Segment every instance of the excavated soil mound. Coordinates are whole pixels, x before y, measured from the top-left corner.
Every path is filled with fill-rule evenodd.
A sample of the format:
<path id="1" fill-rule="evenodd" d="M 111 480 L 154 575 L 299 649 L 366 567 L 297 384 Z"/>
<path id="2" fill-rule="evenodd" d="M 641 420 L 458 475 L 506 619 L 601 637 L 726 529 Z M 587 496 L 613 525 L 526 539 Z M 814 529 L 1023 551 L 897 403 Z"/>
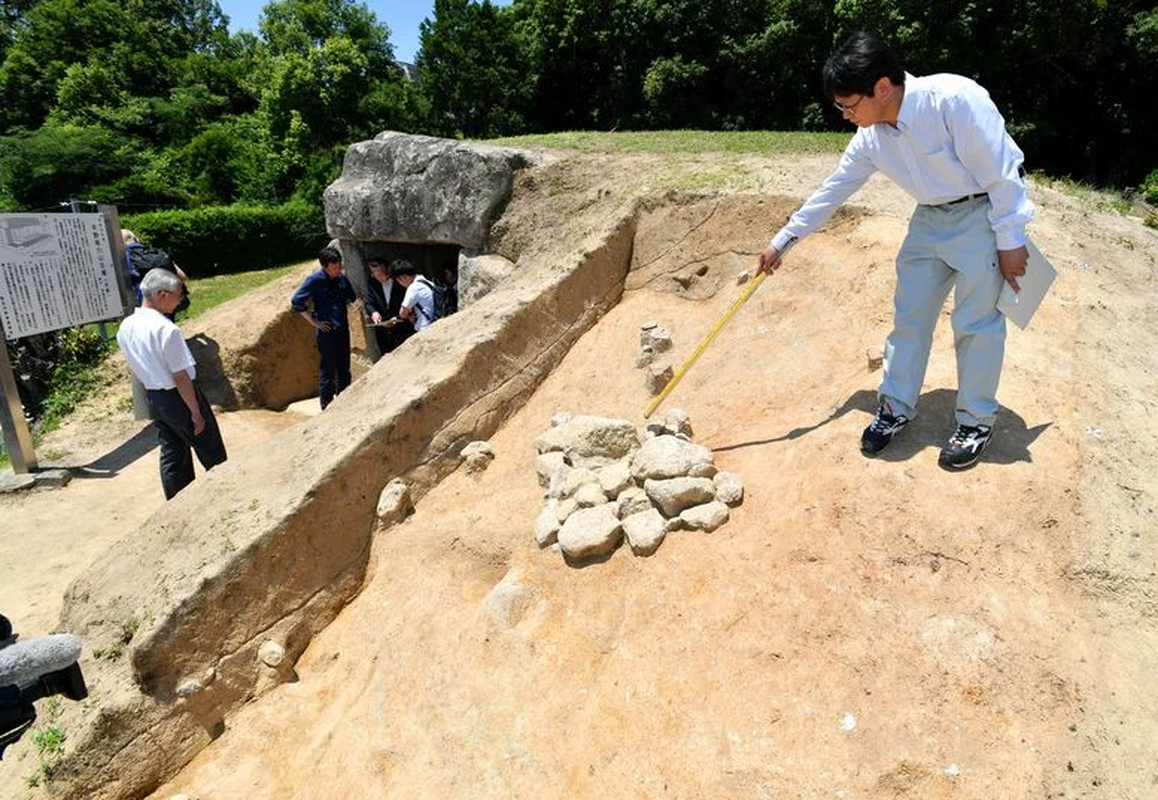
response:
<path id="1" fill-rule="evenodd" d="M 607 193 L 647 194 L 635 217 L 630 272 L 622 300 L 580 339 L 523 406 L 490 437 L 496 458 L 484 473 L 455 472 L 419 497 L 413 516 L 374 535 L 362 590 L 304 650 L 288 681 L 229 715 L 214 741 L 152 797 L 519 797 L 843 798 L 1150 797 L 1158 780 L 1153 758 L 1158 702 L 1148 688 L 1158 663 L 1154 526 L 1157 356 L 1150 342 L 1158 237 L 1139 223 L 1037 183 L 1032 190 L 1041 212 L 1030 233 L 1060 272 L 1051 295 L 1028 331 L 1010 330 L 996 439 L 977 468 L 953 475 L 936 467 L 937 450 L 951 429 L 956 379 L 947 311 L 939 326 L 917 420 L 882 459 L 865 460 L 856 443 L 875 406 L 877 374 L 866 367 L 865 352 L 887 336 L 891 317 L 892 263 L 911 206 L 901 193 L 874 179 L 848 211 L 798 247 L 715 340 L 664 405 L 689 412 L 697 442 L 713 449 L 717 466 L 744 477 L 746 500 L 716 533 L 672 532 L 654 556 L 640 559 L 623 547 L 607 560 L 575 568 L 534 545 L 534 520 L 542 506 L 533 440 L 559 411 L 639 420 L 648 399 L 636 361 L 641 323 L 655 320 L 674 335 L 673 363 L 680 365 L 741 291 L 735 281 L 794 203 L 831 167 L 832 159 L 745 160 L 759 194 L 666 198 L 657 190 L 685 170 L 711 168 L 712 156 L 675 166 L 656 158 L 575 157 L 524 179 L 497 230 L 497 250 L 516 261 L 571 257 L 588 232 L 541 211 L 552 204 L 607 203 Z M 67 490 L 52 498 L 62 516 L 79 513 Z"/>

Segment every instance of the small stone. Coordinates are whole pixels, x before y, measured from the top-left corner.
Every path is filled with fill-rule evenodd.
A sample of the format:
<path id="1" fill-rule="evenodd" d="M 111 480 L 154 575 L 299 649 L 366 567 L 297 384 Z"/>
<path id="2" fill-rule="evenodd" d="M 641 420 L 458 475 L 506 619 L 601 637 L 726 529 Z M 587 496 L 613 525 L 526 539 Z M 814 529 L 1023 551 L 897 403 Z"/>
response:
<path id="1" fill-rule="evenodd" d="M 564 522 L 579 507 L 574 497 L 557 501 L 557 516 L 560 523 Z"/>
<path id="2" fill-rule="evenodd" d="M 285 650 L 282 645 L 274 641 L 265 641 L 260 647 L 258 653 L 259 659 L 268 667 L 275 668 L 281 664 L 285 657 Z"/>
<path id="3" fill-rule="evenodd" d="M 11 475 L 3 473 L 0 477 L 0 494 L 19 491 L 31 488 L 36 484 L 36 479 L 34 475 L 28 474 Z"/>
<path id="4" fill-rule="evenodd" d="M 391 480 L 381 492 L 376 511 L 377 516 L 383 526 L 389 526 L 400 522 L 413 512 L 414 508 L 408 487 L 402 479 L 396 478 Z"/>
<path id="5" fill-rule="evenodd" d="M 736 285 L 739 286 L 745 285 L 752 277 L 749 271 L 745 270 L 737 274 L 736 279 Z"/>
<path id="6" fill-rule="evenodd" d="M 484 599 L 484 608 L 498 625 L 508 629 L 514 627 L 525 614 L 533 598 L 533 592 L 521 582 L 521 577 L 516 567 L 512 568 Z"/>
<path id="7" fill-rule="evenodd" d="M 655 355 L 654 347 L 648 346 L 644 346 L 637 357 L 635 364 L 636 368 L 642 368 L 648 366 L 654 361 Z"/>
<path id="8" fill-rule="evenodd" d="M 879 347 L 871 347 L 866 350 L 867 367 L 869 372 L 874 372 L 882 368 L 883 364 L 883 350 Z"/>
<path id="9" fill-rule="evenodd" d="M 606 466 L 597 470 L 600 485 L 606 496 L 613 499 L 618 497 L 621 492 L 632 485 L 632 480 L 629 464 L 625 459 Z"/>
<path id="10" fill-rule="evenodd" d="M 585 483 L 576 490 L 573 498 L 579 508 L 590 508 L 607 502 L 607 496 L 599 483 Z"/>
<path id="11" fill-rule="evenodd" d="M 652 508 L 645 511 L 631 515 L 623 519 L 623 528 L 626 539 L 634 554 L 638 556 L 647 556 L 653 554 L 662 542 L 667 532 L 664 518 L 656 509 Z"/>
<path id="12" fill-rule="evenodd" d="M 472 474 L 486 470 L 495 456 L 493 449 L 489 442 L 483 441 L 474 441 L 465 446 L 460 454 L 464 462 L 466 472 Z"/>
<path id="13" fill-rule="evenodd" d="M 649 510 L 654 508 L 646 493 L 641 487 L 631 486 L 620 493 L 617 499 L 618 515 L 622 520 L 634 514 Z"/>
<path id="14" fill-rule="evenodd" d="M 710 532 L 718 528 L 727 522 L 729 517 L 729 511 L 728 506 L 717 500 L 686 509 L 680 513 L 679 518 L 687 529 Z"/>
<path id="15" fill-rule="evenodd" d="M 536 542 L 541 549 L 556 542 L 558 532 L 561 526 L 561 521 L 558 515 L 558 501 L 554 499 L 549 499 L 537 518 L 534 527 L 534 534 Z"/>
<path id="16" fill-rule="evenodd" d="M 674 376 L 674 369 L 670 362 L 665 362 L 650 365 L 645 375 L 645 385 L 649 393 L 654 396 L 659 394 L 667 385 Z"/>
<path id="17" fill-rule="evenodd" d="M 716 491 L 716 499 L 730 506 L 736 506 L 742 503 L 744 494 L 744 486 L 741 477 L 736 473 L 721 471 L 714 476 L 713 481 Z"/>
<path id="18" fill-rule="evenodd" d="M 202 684 L 196 678 L 188 678 L 178 684 L 176 688 L 176 693 L 180 698 L 188 697 L 202 690 Z"/>
<path id="19" fill-rule="evenodd" d="M 552 481 L 548 491 L 548 496 L 561 500 L 573 496 L 581 486 L 590 483 L 598 484 L 598 476 L 593 470 L 585 468 L 568 468 L 564 475 L 552 475 Z"/>
<path id="20" fill-rule="evenodd" d="M 641 346 L 645 347 L 649 347 L 656 353 L 660 353 L 665 352 L 671 349 L 673 345 L 671 335 L 666 330 L 658 326 L 649 330 L 642 332 L 641 337 Z"/>
<path id="21" fill-rule="evenodd" d="M 552 452 L 544 453 L 536 457 L 536 470 L 538 477 L 540 486 L 545 488 L 549 485 L 551 476 L 558 467 L 567 467 L 565 454 L 560 451 L 554 451 Z"/>
<path id="22" fill-rule="evenodd" d="M 591 508 L 578 510 L 568 518 L 561 529 L 558 538 L 558 542 L 566 556 L 573 559 L 581 559 L 609 554 L 621 543 L 623 535 L 623 529 L 612 504 L 607 503 Z"/>
<path id="23" fill-rule="evenodd" d="M 716 500 L 714 483 L 710 479 L 702 478 L 677 477 L 668 479 L 647 479 L 644 484 L 644 489 L 651 502 L 667 517 L 679 516 L 684 510 Z"/>
<path id="24" fill-rule="evenodd" d="M 693 432 L 689 414 L 685 411 L 677 408 L 673 408 L 666 413 L 664 427 L 671 435 L 684 435 L 688 437 L 692 436 Z"/>
<path id="25" fill-rule="evenodd" d="M 688 476 L 692 477 L 713 479 L 718 473 L 718 469 L 713 463 L 694 463 L 688 470 Z"/>
<path id="26" fill-rule="evenodd" d="M 69 484 L 72 478 L 72 472 L 67 469 L 42 469 L 34 473 L 36 485 L 51 488 L 61 488 Z"/>

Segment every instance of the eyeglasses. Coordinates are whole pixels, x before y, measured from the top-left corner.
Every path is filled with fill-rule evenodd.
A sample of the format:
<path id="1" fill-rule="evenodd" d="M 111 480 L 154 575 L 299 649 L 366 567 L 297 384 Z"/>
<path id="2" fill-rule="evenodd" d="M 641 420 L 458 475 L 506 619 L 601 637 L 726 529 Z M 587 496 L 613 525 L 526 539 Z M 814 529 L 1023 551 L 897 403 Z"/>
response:
<path id="1" fill-rule="evenodd" d="M 848 113 L 855 113 L 856 108 L 866 99 L 868 95 L 863 95 L 855 102 L 848 105 L 844 105 L 834 100 L 832 105 L 843 114 Z"/>

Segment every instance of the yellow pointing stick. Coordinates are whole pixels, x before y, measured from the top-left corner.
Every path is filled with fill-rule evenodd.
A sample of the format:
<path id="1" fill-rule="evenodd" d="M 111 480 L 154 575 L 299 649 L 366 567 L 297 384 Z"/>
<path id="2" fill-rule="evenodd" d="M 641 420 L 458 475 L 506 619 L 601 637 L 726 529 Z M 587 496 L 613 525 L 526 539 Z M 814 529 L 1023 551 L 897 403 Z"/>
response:
<path id="1" fill-rule="evenodd" d="M 741 295 L 736 299 L 728 310 L 696 348 L 659 394 L 648 404 L 643 415 L 647 420 L 679 382 L 687 371 L 694 363 L 728 321 L 752 295 L 758 288 L 766 277 L 767 273 L 758 273 Z M 797 239 L 791 239 L 780 254 L 782 258 L 795 243 Z"/>

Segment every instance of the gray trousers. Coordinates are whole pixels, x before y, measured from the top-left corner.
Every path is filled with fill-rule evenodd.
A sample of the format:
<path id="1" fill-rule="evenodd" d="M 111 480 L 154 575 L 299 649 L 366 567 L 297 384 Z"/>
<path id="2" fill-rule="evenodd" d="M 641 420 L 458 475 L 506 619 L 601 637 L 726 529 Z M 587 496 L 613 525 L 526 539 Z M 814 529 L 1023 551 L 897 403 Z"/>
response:
<path id="1" fill-rule="evenodd" d="M 984 197 L 948 206 L 918 206 L 912 217 L 907 235 L 896 260 L 897 279 L 894 300 L 894 328 L 885 344 L 884 376 L 879 388 L 880 399 L 888 401 L 893 413 L 915 418 L 918 398 L 925 376 L 934 330 L 950 288 L 954 290 L 954 308 L 951 317 L 957 361 L 958 389 L 955 416 L 958 424 L 992 426 L 998 410 L 996 395 L 1002 367 L 1006 329 L 1005 318 L 995 307 L 1004 279 L 998 267 L 996 241 L 988 219 L 989 201 Z"/>
<path id="2" fill-rule="evenodd" d="M 194 382 L 194 390 L 206 427 L 199 436 L 194 436 L 192 418 L 187 407 L 176 389 L 146 391 L 150 416 L 158 433 L 160 445 L 160 477 L 166 500 L 172 499 L 178 492 L 194 480 L 193 451 L 206 470 L 226 461 L 227 455 L 213 411 L 199 387 Z"/>

